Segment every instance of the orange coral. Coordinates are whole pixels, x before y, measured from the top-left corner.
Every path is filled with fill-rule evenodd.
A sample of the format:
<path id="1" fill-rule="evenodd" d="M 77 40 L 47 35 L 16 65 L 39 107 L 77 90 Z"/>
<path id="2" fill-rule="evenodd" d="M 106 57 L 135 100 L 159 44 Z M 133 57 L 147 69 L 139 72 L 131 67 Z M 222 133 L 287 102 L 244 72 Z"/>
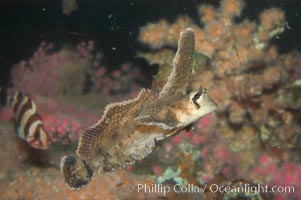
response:
<path id="1" fill-rule="evenodd" d="M 146 26 L 145 27 L 140 29 L 139 40 L 151 46 L 156 49 L 161 47 L 167 45 L 175 46 L 176 45 L 179 38 L 179 33 L 184 30 L 188 27 L 190 27 L 194 26 L 191 19 L 189 17 L 185 16 L 180 16 L 176 19 L 176 23 L 170 24 L 165 20 L 161 20 L 157 23 L 150 23 Z"/>
<path id="2" fill-rule="evenodd" d="M 263 83 L 263 87 L 266 89 L 270 89 L 274 87 L 276 85 L 274 84 L 280 83 L 281 78 L 281 74 L 280 71 L 276 65 L 276 67 L 272 66 L 271 66 L 264 71 L 262 79 Z"/>
<path id="3" fill-rule="evenodd" d="M 220 37 L 224 37 L 227 31 L 226 27 L 224 23 L 220 23 L 219 21 L 214 21 L 216 22 L 209 23 L 209 24 L 205 26 L 205 29 L 207 33 L 207 37 L 209 37 L 212 42 L 217 43 L 220 38 Z"/>
<path id="4" fill-rule="evenodd" d="M 260 15 L 260 24 L 263 29 L 268 32 L 272 31 L 274 29 L 283 27 L 283 23 L 285 22 L 285 17 L 283 12 L 279 9 L 275 8 L 271 8 L 271 9 L 264 10 Z"/>
<path id="5" fill-rule="evenodd" d="M 195 26 L 190 27 L 193 28 L 195 33 L 195 40 L 197 41 L 201 41 L 206 39 L 206 35 L 205 33 L 200 27 L 196 26 Z"/>
<path id="6" fill-rule="evenodd" d="M 205 4 L 200 6 L 199 5 L 198 11 L 201 16 L 201 20 L 204 24 L 205 23 L 212 21 L 216 18 L 216 11 L 213 6 Z"/>
<path id="7" fill-rule="evenodd" d="M 196 44 L 196 47 L 197 51 L 202 53 L 211 58 L 214 54 L 215 50 L 215 47 L 213 43 L 207 40 L 203 40 L 202 42 Z"/>
<path id="8" fill-rule="evenodd" d="M 223 17 L 232 17 L 239 16 L 244 5 L 244 2 L 241 0 L 222 0 L 221 3 L 221 7 L 220 7 Z"/>
<path id="9" fill-rule="evenodd" d="M 139 40 L 145 42 L 143 43 L 148 43 L 153 45 L 154 48 L 159 48 L 164 45 L 163 44 L 163 43 L 166 39 L 166 32 L 168 31 L 169 27 L 168 23 L 166 20 L 162 20 L 157 23 L 153 24 L 154 23 L 147 24 L 149 25 L 140 30 L 139 39 Z"/>
<path id="10" fill-rule="evenodd" d="M 265 62 L 269 63 L 272 62 L 278 58 L 279 54 L 276 46 L 275 45 L 271 45 L 270 48 L 269 46 L 265 53 L 264 60 L 265 58 Z"/>
<path id="11" fill-rule="evenodd" d="M 245 45 L 251 44 L 252 42 L 252 37 L 251 37 L 255 30 L 256 26 L 254 22 L 246 21 L 242 22 L 244 23 L 237 25 L 239 26 L 234 27 L 234 32 L 235 40 L 240 43 L 243 43 Z"/>

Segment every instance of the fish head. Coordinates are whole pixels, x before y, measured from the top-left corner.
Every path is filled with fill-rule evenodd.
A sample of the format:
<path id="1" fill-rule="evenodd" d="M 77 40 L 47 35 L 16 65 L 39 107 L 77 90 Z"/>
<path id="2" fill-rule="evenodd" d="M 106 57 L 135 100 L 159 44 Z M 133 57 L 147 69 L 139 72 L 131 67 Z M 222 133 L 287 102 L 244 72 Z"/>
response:
<path id="1" fill-rule="evenodd" d="M 208 94 L 206 88 L 202 87 L 201 87 L 197 90 L 191 91 L 189 94 L 189 100 L 191 111 L 192 114 L 199 118 L 204 116 L 205 115 L 210 113 L 217 109 L 217 105 L 214 101 Z"/>
<path id="2" fill-rule="evenodd" d="M 174 108 L 174 112 L 176 116 L 178 123 L 177 127 L 185 127 L 193 123 L 202 117 L 216 110 L 217 109 L 217 105 L 207 93 L 206 89 L 202 87 L 200 89 L 191 91 L 186 95 L 184 97 L 179 104 L 175 110 Z"/>

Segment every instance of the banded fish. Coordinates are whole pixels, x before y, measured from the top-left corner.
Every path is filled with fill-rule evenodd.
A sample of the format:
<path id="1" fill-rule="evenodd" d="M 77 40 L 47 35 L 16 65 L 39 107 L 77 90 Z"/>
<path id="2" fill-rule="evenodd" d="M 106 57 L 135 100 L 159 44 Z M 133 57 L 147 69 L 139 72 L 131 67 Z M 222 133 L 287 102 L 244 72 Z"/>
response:
<path id="1" fill-rule="evenodd" d="M 40 116 L 37 112 L 36 104 L 31 98 L 25 95 L 18 91 L 12 96 L 8 95 L 7 91 L 1 88 L 0 89 L 0 107 L 6 106 L 12 109 L 14 113 L 14 120 L 17 134 L 20 138 L 24 140 L 32 147 L 36 149 L 40 149 L 44 150 L 48 148 L 48 135 L 44 127 Z"/>

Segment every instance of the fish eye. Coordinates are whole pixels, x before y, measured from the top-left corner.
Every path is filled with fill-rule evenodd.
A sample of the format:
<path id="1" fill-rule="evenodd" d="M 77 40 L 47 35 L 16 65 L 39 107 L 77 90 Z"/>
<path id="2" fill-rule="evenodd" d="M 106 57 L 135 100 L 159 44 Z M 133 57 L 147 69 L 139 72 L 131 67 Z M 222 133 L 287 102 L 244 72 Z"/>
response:
<path id="1" fill-rule="evenodd" d="M 196 95 L 195 93 L 192 99 L 193 102 L 197 108 L 198 109 L 201 107 L 197 101 L 203 93 L 203 89 L 201 86 L 198 91 L 197 90 Z"/>

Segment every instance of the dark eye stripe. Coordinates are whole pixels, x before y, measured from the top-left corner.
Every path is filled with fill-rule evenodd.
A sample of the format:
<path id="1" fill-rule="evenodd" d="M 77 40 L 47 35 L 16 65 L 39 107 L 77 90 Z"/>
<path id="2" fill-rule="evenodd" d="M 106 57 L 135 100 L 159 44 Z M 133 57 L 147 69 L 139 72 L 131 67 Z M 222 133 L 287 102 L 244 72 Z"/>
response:
<path id="1" fill-rule="evenodd" d="M 193 97 L 192 100 L 195 105 L 199 108 L 200 108 L 200 106 L 197 101 L 202 94 L 203 92 L 202 86 L 198 91 Z"/>

